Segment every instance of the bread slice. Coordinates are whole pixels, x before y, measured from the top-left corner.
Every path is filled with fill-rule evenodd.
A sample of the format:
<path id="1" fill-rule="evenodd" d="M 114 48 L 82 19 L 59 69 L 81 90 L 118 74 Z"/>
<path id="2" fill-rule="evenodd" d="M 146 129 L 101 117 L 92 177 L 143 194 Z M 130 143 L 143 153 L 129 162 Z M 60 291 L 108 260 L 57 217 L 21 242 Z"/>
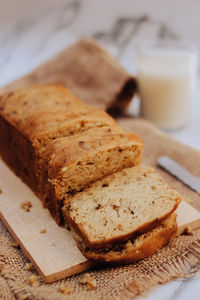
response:
<path id="1" fill-rule="evenodd" d="M 42 162 L 38 169 L 41 169 L 41 176 L 40 181 L 43 185 L 42 189 L 45 196 L 45 205 L 53 212 L 61 215 L 60 207 L 62 206 L 62 202 L 66 195 L 70 196 L 80 191 L 92 183 L 106 176 L 124 168 L 135 166 L 140 164 L 143 151 L 143 144 L 137 135 L 132 133 L 125 133 L 118 129 L 118 127 L 106 127 L 92 128 L 82 133 L 68 137 L 58 138 L 47 146 L 42 157 Z"/>
<path id="2" fill-rule="evenodd" d="M 80 235 L 84 239 L 89 248 L 97 248 L 108 247 L 114 243 L 121 241 L 127 240 L 147 231 L 156 226 L 158 221 L 170 215 L 177 207 L 181 199 L 179 193 L 171 189 L 155 171 L 149 167 L 143 166 L 139 166 L 121 170 L 93 184 L 86 190 L 66 199 L 63 211 L 65 219 Z"/>
<path id="3" fill-rule="evenodd" d="M 118 244 L 114 247 L 102 249 L 91 249 L 86 246 L 83 240 L 82 241 L 79 236 L 77 239 L 77 244 L 79 248 L 82 252 L 89 260 L 97 262 L 103 262 L 115 264 L 123 264 L 132 263 L 152 255 L 166 244 L 174 237 L 177 230 L 176 214 L 171 214 L 169 217 L 161 221 L 160 222 L 157 227 L 146 233 L 142 234 L 134 239 L 129 240 Z"/>

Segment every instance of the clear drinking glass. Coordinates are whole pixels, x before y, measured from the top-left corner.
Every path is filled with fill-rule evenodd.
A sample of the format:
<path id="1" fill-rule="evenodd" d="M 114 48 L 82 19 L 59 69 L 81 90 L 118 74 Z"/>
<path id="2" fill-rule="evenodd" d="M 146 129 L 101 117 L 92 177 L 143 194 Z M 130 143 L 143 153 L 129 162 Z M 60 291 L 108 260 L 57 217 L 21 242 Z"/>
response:
<path id="1" fill-rule="evenodd" d="M 145 43 L 140 45 L 137 49 L 137 58 L 138 68 L 137 75 L 141 100 L 141 112 L 143 117 L 153 122 L 161 128 L 169 130 L 181 128 L 187 124 L 189 120 L 191 107 L 192 98 L 195 86 L 197 71 L 197 66 L 198 58 L 196 46 L 177 43 L 166 42 L 158 43 L 154 43 Z"/>

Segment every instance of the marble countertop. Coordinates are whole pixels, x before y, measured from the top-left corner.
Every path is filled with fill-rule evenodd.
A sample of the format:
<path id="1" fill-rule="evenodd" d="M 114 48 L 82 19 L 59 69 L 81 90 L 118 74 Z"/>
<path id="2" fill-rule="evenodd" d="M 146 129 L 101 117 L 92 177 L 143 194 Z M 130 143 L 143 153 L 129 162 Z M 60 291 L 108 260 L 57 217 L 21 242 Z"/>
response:
<path id="1" fill-rule="evenodd" d="M 178 30 L 180 26 L 175 23 L 170 14 L 166 12 L 165 8 L 161 10 L 161 5 L 159 0 L 140 1 L 122 0 L 104 0 L 100 1 L 94 0 L 58 0 L 60 1 L 48 0 L 39 1 L 25 0 L 0 0 L 0 86 L 27 73 L 37 66 L 42 62 L 46 60 L 80 37 L 85 36 L 90 36 L 95 38 L 113 53 L 127 70 L 134 74 L 135 72 L 135 62 L 134 47 L 137 42 L 146 38 L 157 39 L 169 39 L 176 40 L 182 38 L 183 32 Z M 164 285 L 155 288 L 145 294 L 145 299 L 153 300 L 158 299 L 166 300 L 171 299 L 175 300 L 200 299 L 200 275 L 193 278 L 181 280 L 176 280 Z M 192 104 L 192 112 L 190 122 L 188 126 L 178 131 L 174 131 L 169 133 L 178 140 L 195 148 L 200 150 L 200 82 L 197 87 L 197 91 Z M 168 0 L 167 4 L 176 2 L 177 10 L 181 0 L 176 1 Z M 182 0 L 182 4 L 187 5 L 187 0 Z M 157 6 L 157 10 L 152 10 L 152 5 Z M 194 19 L 195 17 L 195 12 L 200 6 L 194 8 Z M 196 5 L 198 1 L 190 1 Z M 186 34 L 191 34 L 186 30 Z"/>

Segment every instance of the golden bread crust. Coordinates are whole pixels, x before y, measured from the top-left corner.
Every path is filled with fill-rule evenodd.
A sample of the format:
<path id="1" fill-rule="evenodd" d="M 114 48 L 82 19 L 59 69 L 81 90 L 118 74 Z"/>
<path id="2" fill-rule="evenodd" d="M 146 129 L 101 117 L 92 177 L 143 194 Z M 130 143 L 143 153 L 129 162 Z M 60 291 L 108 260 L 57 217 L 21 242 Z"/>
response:
<path id="1" fill-rule="evenodd" d="M 159 225 L 154 229 L 150 232 L 143 234 L 137 238 L 133 242 L 129 241 L 124 244 L 122 249 L 118 250 L 111 249 L 106 251 L 100 250 L 89 249 L 79 242 L 78 245 L 84 255 L 90 260 L 97 262 L 103 262 L 115 264 L 125 264 L 132 263 L 152 255 L 159 249 L 163 247 L 166 244 L 174 237 L 177 230 L 176 215 L 172 214 L 167 218 L 161 221 Z"/>

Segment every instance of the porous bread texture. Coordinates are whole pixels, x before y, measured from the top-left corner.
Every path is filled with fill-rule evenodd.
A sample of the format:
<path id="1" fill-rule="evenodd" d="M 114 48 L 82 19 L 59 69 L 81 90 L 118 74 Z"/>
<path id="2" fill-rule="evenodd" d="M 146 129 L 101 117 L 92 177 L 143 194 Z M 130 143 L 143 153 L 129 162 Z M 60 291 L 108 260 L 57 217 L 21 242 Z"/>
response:
<path id="1" fill-rule="evenodd" d="M 102 177 L 108 170 L 108 174 L 112 172 L 114 163 L 107 161 L 106 166 L 101 164 L 102 160 L 101 155 L 106 159 L 112 158 L 112 151 L 114 154 L 114 160 L 119 162 L 114 171 L 120 169 L 125 166 L 137 164 L 140 162 L 143 150 L 143 144 L 136 135 L 126 134 L 122 130 L 110 116 L 103 111 L 92 107 L 84 103 L 72 95 L 68 89 L 60 85 L 48 85 L 42 86 L 29 87 L 13 92 L 9 92 L 0 96 L 0 152 L 4 160 L 13 170 L 18 175 L 27 183 L 50 210 L 59 224 L 60 222 L 60 210 L 65 192 L 74 192 L 94 181 Z M 95 145 L 95 139 L 99 140 L 96 144 L 99 150 L 90 147 L 94 153 L 95 151 L 96 159 L 89 149 L 84 148 L 83 144 L 78 142 L 84 141 L 80 136 L 89 130 L 85 144 L 91 145 Z M 103 140 L 102 143 L 105 147 L 97 145 L 101 142 L 98 133 L 102 139 L 108 140 L 114 133 L 119 145 L 115 143 L 116 149 L 110 144 L 107 149 Z M 130 142 L 132 139 L 132 145 L 128 142 L 127 151 L 120 153 L 120 149 L 125 147 L 126 139 Z M 61 162 L 56 159 L 54 151 L 64 160 Z M 70 178 L 69 173 L 73 175 L 73 166 L 75 169 L 74 182 Z M 98 129 L 103 129 L 112 131 L 102 134 Z M 131 157 L 124 157 L 134 148 L 134 156 L 131 152 Z M 85 153 L 84 159 L 80 161 L 80 153 Z M 89 166 L 91 156 L 93 160 L 94 165 Z M 78 174 L 82 169 L 81 176 L 85 177 L 83 180 Z M 121 143 L 121 133 L 124 137 Z M 120 165 L 123 158 L 125 162 Z M 84 174 L 83 166 L 86 166 Z M 67 179 L 71 180 L 67 185 Z M 105 156 L 104 151 L 108 151 Z M 65 164 L 65 159 L 69 164 Z M 68 189 L 69 185 L 73 187 Z M 76 142 L 76 135 L 78 138 Z M 65 183 L 67 188 L 64 187 Z"/>
<path id="2" fill-rule="evenodd" d="M 88 246 L 94 248 L 101 248 L 123 240 L 126 240 L 147 231 L 151 228 L 156 226 L 158 221 L 170 215 L 178 206 L 181 200 L 179 193 L 171 189 L 153 169 L 145 166 L 139 166 L 137 167 L 127 168 L 106 177 L 99 181 L 94 183 L 91 187 L 84 191 L 66 199 L 63 211 L 65 219 L 83 238 Z"/>
<path id="3" fill-rule="evenodd" d="M 41 170 L 47 170 L 47 172 L 41 172 L 42 175 L 46 175 L 48 177 L 41 176 L 40 182 L 43 182 L 44 190 L 47 192 L 46 195 L 45 205 L 49 208 L 55 198 L 54 205 L 50 210 L 57 211 L 61 214 L 58 200 L 62 201 L 65 196 L 76 193 L 95 181 L 124 168 L 140 164 L 143 150 L 143 145 L 136 134 L 119 132 L 118 127 L 105 127 L 100 128 L 93 128 L 88 130 L 83 133 L 66 138 L 59 138 L 47 146 L 43 156 L 44 160 L 40 167 Z"/>
<path id="4" fill-rule="evenodd" d="M 176 214 L 171 214 L 169 217 L 159 222 L 158 226 L 150 231 L 146 233 L 142 234 L 134 239 L 123 242 L 118 244 L 112 248 L 104 249 L 89 249 L 79 237 L 77 239 L 77 244 L 79 248 L 82 252 L 89 260 L 97 262 L 103 262 L 115 264 L 125 264 L 132 263 L 152 255 L 166 244 L 175 236 L 177 229 Z"/>

